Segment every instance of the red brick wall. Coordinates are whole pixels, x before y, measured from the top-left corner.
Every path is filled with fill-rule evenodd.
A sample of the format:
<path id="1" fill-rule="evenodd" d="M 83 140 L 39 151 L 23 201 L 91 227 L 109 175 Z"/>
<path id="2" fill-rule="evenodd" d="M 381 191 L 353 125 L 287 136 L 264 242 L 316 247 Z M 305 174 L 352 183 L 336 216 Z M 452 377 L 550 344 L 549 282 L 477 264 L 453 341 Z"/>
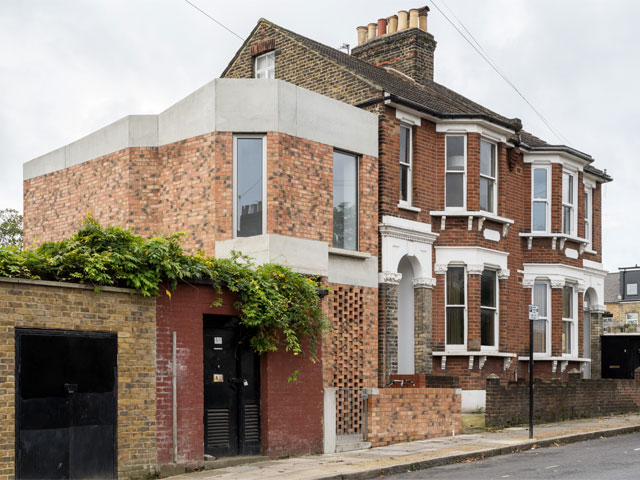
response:
<path id="1" fill-rule="evenodd" d="M 204 459 L 204 427 L 203 422 L 204 406 L 203 383 L 203 314 L 234 315 L 233 296 L 224 290 L 222 306 L 212 307 L 212 303 L 218 296 L 212 287 L 180 284 L 171 297 L 165 296 L 159 297 L 157 303 L 157 400 L 158 464 L 164 465 L 172 463 L 172 386 L 171 379 L 172 331 L 177 333 L 178 381 L 178 450 L 179 464 L 196 464 Z M 321 452 L 323 435 L 322 424 L 323 409 L 322 376 L 322 362 L 312 363 L 307 357 L 296 357 L 287 352 L 275 352 L 261 356 L 261 438 L 263 454 L 278 455 Z M 288 378 L 295 370 L 299 370 L 298 382 L 288 382 Z"/>
<path id="2" fill-rule="evenodd" d="M 593 380 L 580 380 L 580 374 L 571 374 L 568 382 L 555 381 L 551 382 L 538 381 L 534 382 L 534 423 L 541 423 L 578 418 L 604 416 L 637 411 L 640 406 L 640 380 L 605 379 Z M 529 386 L 525 381 L 513 382 L 502 386 L 498 379 L 489 379 L 486 384 L 486 397 L 485 424 L 489 427 L 498 427 L 522 424 L 528 422 Z"/>
<path id="3" fill-rule="evenodd" d="M 367 440 L 371 442 L 374 447 L 393 443 L 404 442 L 428 438 L 448 436 L 461 433 L 461 397 L 454 388 L 388 388 L 379 390 L 379 395 L 369 395 L 367 409 Z"/>

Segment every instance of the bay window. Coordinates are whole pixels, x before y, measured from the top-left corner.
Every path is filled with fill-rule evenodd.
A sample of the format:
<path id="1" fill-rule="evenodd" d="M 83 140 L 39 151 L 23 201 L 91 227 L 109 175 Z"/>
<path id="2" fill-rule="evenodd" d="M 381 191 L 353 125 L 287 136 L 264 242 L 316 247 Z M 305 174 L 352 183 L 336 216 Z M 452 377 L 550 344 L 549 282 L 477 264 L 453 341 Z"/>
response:
<path id="1" fill-rule="evenodd" d="M 577 194 L 576 183 L 576 174 L 567 171 L 563 171 L 562 198 L 562 233 L 567 235 L 576 236 L 576 228 L 577 224 L 576 217 Z"/>
<path id="2" fill-rule="evenodd" d="M 480 210 L 496 214 L 497 195 L 496 180 L 496 145 L 481 139 L 480 177 Z"/>
<path id="3" fill-rule="evenodd" d="M 334 151 L 333 164 L 333 247 L 354 250 L 358 249 L 358 156 L 342 152 Z"/>
<path id="4" fill-rule="evenodd" d="M 401 124 L 400 129 L 400 156 L 399 160 L 400 168 L 400 202 L 411 205 L 412 199 L 412 128 Z"/>
<path id="5" fill-rule="evenodd" d="M 549 353 L 551 328 L 550 327 L 550 311 L 549 284 L 542 282 L 535 282 L 532 294 L 532 304 L 538 306 L 538 320 L 533 321 L 533 353 L 548 355 Z"/>
<path id="6" fill-rule="evenodd" d="M 447 346 L 460 347 L 465 347 L 466 331 L 466 281 L 465 268 L 461 266 L 452 266 L 447 269 L 446 278 L 446 291 L 445 295 L 446 301 L 446 342 Z"/>
<path id="7" fill-rule="evenodd" d="M 264 208 L 266 201 L 265 197 L 266 189 L 264 183 L 265 179 L 266 151 L 266 136 L 236 135 L 234 139 L 233 150 L 233 173 L 234 211 L 233 220 L 235 237 L 246 237 L 263 234 L 266 212 Z"/>
<path id="8" fill-rule="evenodd" d="M 571 286 L 564 286 L 562 293 L 562 303 L 563 307 L 562 322 L 562 354 L 575 356 L 576 354 L 575 348 L 576 338 L 574 338 L 576 334 L 575 322 L 576 316 L 575 307 L 574 288 Z"/>
<path id="9" fill-rule="evenodd" d="M 446 208 L 457 208 L 464 209 L 466 204 L 465 200 L 466 186 L 466 136 L 462 135 L 447 135 L 445 138 L 445 154 L 446 158 L 445 179 L 445 204 Z"/>
<path id="10" fill-rule="evenodd" d="M 548 167 L 534 167 L 532 169 L 532 217 L 531 230 L 539 232 L 548 232 L 550 227 L 549 223 L 550 201 L 550 173 Z"/>
<path id="11" fill-rule="evenodd" d="M 497 313 L 497 294 L 498 290 L 497 275 L 495 270 L 483 270 L 481 278 L 481 346 L 484 348 L 497 348 L 497 332 L 498 334 L 497 321 L 498 317 Z"/>

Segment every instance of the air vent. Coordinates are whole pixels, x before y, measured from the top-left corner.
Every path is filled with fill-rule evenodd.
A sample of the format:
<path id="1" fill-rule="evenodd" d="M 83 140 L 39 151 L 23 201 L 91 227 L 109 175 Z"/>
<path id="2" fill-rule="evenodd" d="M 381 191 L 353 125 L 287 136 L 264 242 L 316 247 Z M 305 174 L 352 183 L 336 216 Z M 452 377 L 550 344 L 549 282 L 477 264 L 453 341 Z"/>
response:
<path id="1" fill-rule="evenodd" d="M 207 444 L 208 448 L 229 448 L 229 409 L 207 409 Z"/>
<path id="2" fill-rule="evenodd" d="M 253 404 L 249 404 L 245 406 L 244 414 L 245 412 L 244 438 L 245 442 L 259 442 L 259 410 L 258 405 Z"/>

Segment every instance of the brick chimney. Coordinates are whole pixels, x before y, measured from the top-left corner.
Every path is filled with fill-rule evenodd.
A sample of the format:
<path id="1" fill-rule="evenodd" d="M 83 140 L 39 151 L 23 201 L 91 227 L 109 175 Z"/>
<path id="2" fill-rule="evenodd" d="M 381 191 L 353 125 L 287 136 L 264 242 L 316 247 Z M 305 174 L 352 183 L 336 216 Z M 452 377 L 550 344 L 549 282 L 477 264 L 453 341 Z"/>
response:
<path id="1" fill-rule="evenodd" d="M 399 11 L 398 14 L 369 25 L 367 37 L 361 34 L 363 27 L 358 27 L 358 46 L 352 49 L 351 55 L 381 67 L 390 67 L 401 72 L 423 85 L 433 81 L 434 66 L 433 62 L 436 43 L 433 36 L 427 32 L 427 14 L 430 9 L 426 6 L 421 8 L 407 11 Z M 376 31 L 372 31 L 374 25 L 378 27 Z"/>

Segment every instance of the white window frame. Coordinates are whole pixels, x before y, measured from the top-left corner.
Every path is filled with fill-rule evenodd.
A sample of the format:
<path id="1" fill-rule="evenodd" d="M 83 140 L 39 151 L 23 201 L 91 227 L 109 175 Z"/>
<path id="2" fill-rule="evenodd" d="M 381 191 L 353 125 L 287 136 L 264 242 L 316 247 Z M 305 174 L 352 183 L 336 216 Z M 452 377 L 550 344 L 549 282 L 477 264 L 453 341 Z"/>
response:
<path id="1" fill-rule="evenodd" d="M 468 147 L 467 149 L 468 138 L 466 133 L 453 133 L 445 135 L 445 147 L 444 168 L 445 172 L 444 193 L 444 209 L 447 211 L 466 211 L 467 203 L 467 179 Z M 463 137 L 464 167 L 462 171 L 456 170 L 447 171 L 447 137 Z M 463 178 L 462 180 L 463 190 L 463 206 L 453 206 L 451 207 L 447 206 L 446 191 L 446 183 L 447 173 L 453 173 L 462 174 Z"/>
<path id="2" fill-rule="evenodd" d="M 577 173 L 563 168 L 562 187 L 562 220 L 561 229 L 562 233 L 573 237 L 577 237 L 577 197 L 578 199 L 577 190 Z M 565 184 L 564 179 L 566 175 L 572 179 L 573 189 L 573 193 L 572 204 L 566 203 L 564 194 Z M 572 212 L 571 224 L 569 233 L 565 231 L 565 208 L 570 208 Z"/>
<path id="3" fill-rule="evenodd" d="M 254 58 L 254 78 L 259 79 L 275 79 L 275 51 L 271 51 L 266 53 L 259 55 Z M 269 60 L 266 67 L 259 69 L 258 66 L 258 59 L 264 59 Z"/>
<path id="4" fill-rule="evenodd" d="M 466 265 L 462 264 L 455 264 L 453 263 L 448 265 L 444 283 L 445 287 L 445 295 L 444 299 L 445 307 L 444 317 L 445 335 L 445 351 L 459 350 L 466 351 L 467 347 L 468 325 L 468 282 Z M 447 343 L 447 308 L 451 307 L 460 308 L 460 304 L 450 305 L 447 302 L 447 283 L 448 269 L 451 268 L 463 268 L 464 290 L 463 319 L 463 344 L 451 344 Z"/>
<path id="5" fill-rule="evenodd" d="M 545 352 L 537 352 L 533 354 L 534 358 L 545 358 L 551 356 L 552 313 L 551 307 L 552 305 L 551 298 L 552 290 L 549 283 L 545 280 L 540 280 L 536 279 L 533 287 L 531 290 L 531 304 L 534 305 L 535 299 L 535 285 L 544 285 L 546 290 L 546 296 L 547 306 L 546 304 L 547 318 L 539 317 L 539 320 L 546 320 Z"/>
<path id="6" fill-rule="evenodd" d="M 571 288 L 571 312 L 572 318 L 562 318 L 563 326 L 565 322 L 571 324 L 571 338 L 570 353 L 561 352 L 563 357 L 572 358 L 578 358 L 578 331 L 577 324 L 578 326 L 577 317 L 577 291 L 574 284 L 566 284 L 562 290 L 562 301 L 564 302 L 564 288 Z M 564 303 L 562 308 L 562 312 L 564 315 Z"/>
<path id="7" fill-rule="evenodd" d="M 399 202 L 400 206 L 411 206 L 413 202 L 413 196 L 412 192 L 413 188 L 412 176 L 413 164 L 413 129 L 412 125 L 404 124 L 404 123 L 400 125 L 400 132 L 404 127 L 408 132 L 408 144 L 407 153 L 408 163 L 403 163 L 401 158 L 399 159 L 400 171 L 404 165 L 407 167 L 407 197 L 406 201 L 401 198 L 402 194 L 402 176 L 400 173 L 400 198 Z M 402 141 L 402 136 L 400 133 L 400 141 Z"/>
<path id="8" fill-rule="evenodd" d="M 232 192 L 233 196 L 232 207 L 232 238 L 237 238 L 237 228 L 238 224 L 237 209 L 237 143 L 238 139 L 247 138 L 262 139 L 262 226 L 262 234 L 266 234 L 267 220 L 267 134 L 233 134 L 233 184 Z"/>
<path id="9" fill-rule="evenodd" d="M 551 229 L 551 214 L 550 216 L 551 208 L 551 169 L 549 165 L 542 165 L 533 163 L 535 164 L 531 164 L 531 231 L 549 233 Z M 543 199 L 534 197 L 535 193 L 535 178 L 534 171 L 537 169 L 541 169 L 546 170 L 546 198 Z M 542 203 L 545 202 L 545 230 L 534 230 L 534 203 Z"/>
<path id="10" fill-rule="evenodd" d="M 493 146 L 493 151 L 494 177 L 492 177 L 482 174 L 481 169 L 481 165 L 479 169 L 480 173 L 480 178 L 484 178 L 493 182 L 493 210 L 483 210 L 480 205 L 480 210 L 497 215 L 498 208 L 498 146 L 495 142 L 491 141 L 487 138 L 481 137 L 481 145 L 483 141 Z M 480 159 L 480 165 L 481 163 L 481 157 Z M 466 147 L 465 150 L 466 153 Z"/>
<path id="11" fill-rule="evenodd" d="M 585 195 L 585 232 L 584 237 L 588 242 L 586 246 L 586 250 L 593 250 L 593 189 L 589 187 L 585 187 L 584 193 Z"/>
<path id="12" fill-rule="evenodd" d="M 482 294 L 480 291 L 481 305 L 481 309 L 493 310 L 495 315 L 494 316 L 494 346 L 482 346 L 482 332 L 481 335 L 481 351 L 497 351 L 499 348 L 499 302 L 500 298 L 499 291 L 499 286 L 500 284 L 498 276 L 498 271 L 493 268 L 486 268 L 483 270 L 489 270 L 495 272 L 495 307 L 487 307 L 482 305 Z M 481 328 L 482 331 L 482 325 Z"/>

